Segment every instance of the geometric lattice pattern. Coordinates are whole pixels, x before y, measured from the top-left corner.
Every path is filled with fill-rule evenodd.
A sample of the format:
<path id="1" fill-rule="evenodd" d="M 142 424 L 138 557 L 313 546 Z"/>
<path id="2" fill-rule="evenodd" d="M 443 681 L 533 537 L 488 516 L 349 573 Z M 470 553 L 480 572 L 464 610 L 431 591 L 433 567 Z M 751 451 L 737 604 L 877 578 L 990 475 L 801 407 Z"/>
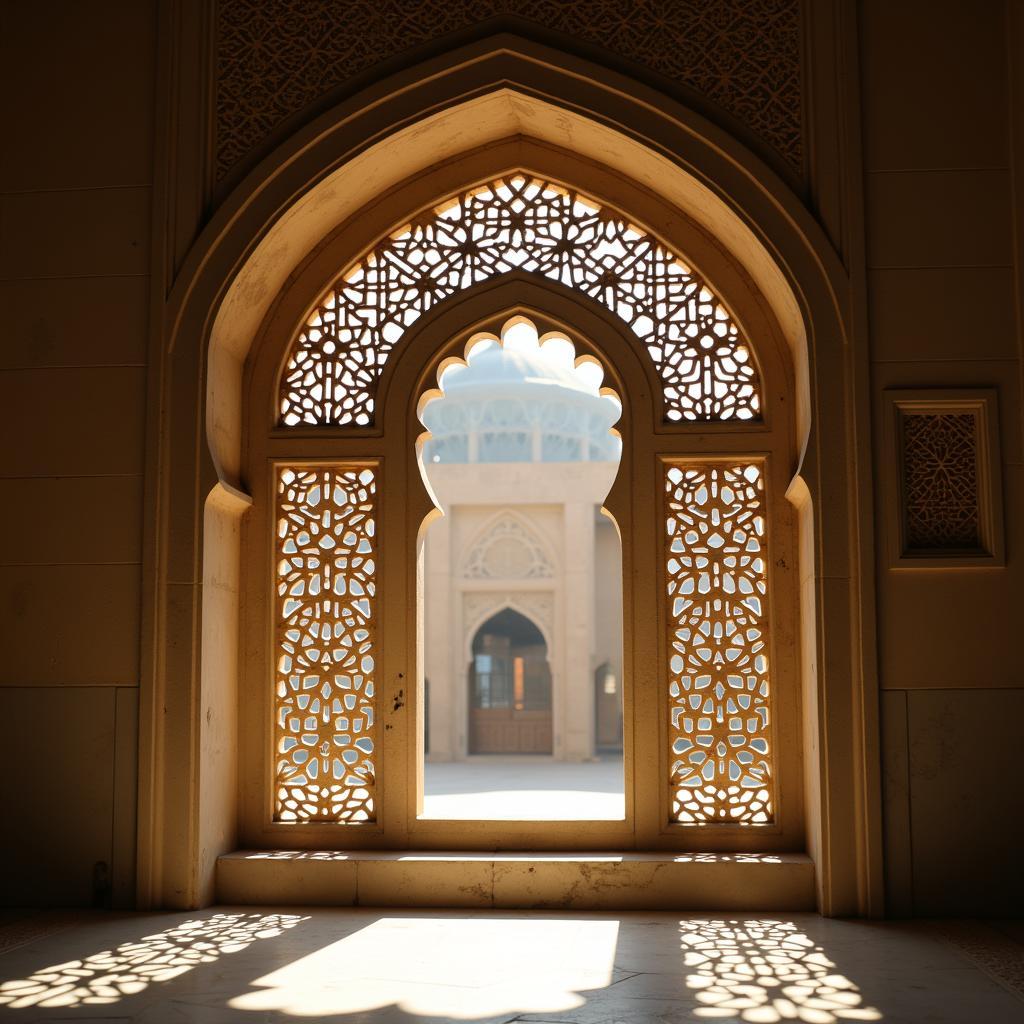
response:
<path id="1" fill-rule="evenodd" d="M 666 562 L 669 602 L 670 783 L 673 820 L 687 824 L 762 824 L 772 822 L 772 776 L 769 743 L 769 703 L 767 585 L 763 470 L 758 464 L 682 464 L 666 469 Z"/>
<path id="2" fill-rule="evenodd" d="M 374 821 L 374 688 L 376 652 L 375 591 L 375 474 L 371 468 L 341 466 L 278 468 L 277 485 L 277 647 L 275 723 L 276 793 L 275 821 L 364 823 Z"/>
<path id="3" fill-rule="evenodd" d="M 798 174 L 803 166 L 800 0 L 647 0 L 643 4 L 610 0 L 394 0 L 220 0 L 216 5 L 216 154 L 218 179 L 279 133 L 281 126 L 382 62 L 400 60 L 405 67 L 425 51 L 436 52 L 452 34 L 459 36 L 503 18 L 515 18 L 516 25 L 499 22 L 492 28 L 542 33 L 606 52 L 700 95 L 726 112 L 766 143 Z"/>
<path id="4" fill-rule="evenodd" d="M 978 464 L 978 419 L 972 412 L 915 413 L 904 411 L 902 416 L 904 533 L 906 549 L 911 550 L 976 550 L 983 547 L 980 522 Z"/>
<path id="5" fill-rule="evenodd" d="M 629 222 L 620 214 L 559 184 L 514 174 L 463 193 L 428 211 L 383 241 L 331 286 L 288 351 L 281 382 L 279 414 L 283 425 L 366 426 L 373 422 L 376 385 L 388 355 L 410 325 L 442 300 L 486 279 L 515 271 L 538 275 L 590 296 L 626 322 L 644 346 L 661 377 L 666 419 L 673 421 L 753 420 L 760 416 L 759 378 L 751 352 L 722 304 L 704 281 L 649 233 Z"/>

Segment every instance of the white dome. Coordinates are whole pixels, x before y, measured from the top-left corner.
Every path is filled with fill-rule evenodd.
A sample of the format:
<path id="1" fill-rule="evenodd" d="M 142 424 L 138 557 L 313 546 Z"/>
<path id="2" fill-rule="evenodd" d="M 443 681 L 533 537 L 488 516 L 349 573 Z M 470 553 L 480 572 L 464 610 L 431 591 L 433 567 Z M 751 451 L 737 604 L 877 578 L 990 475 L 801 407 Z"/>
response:
<path id="1" fill-rule="evenodd" d="M 470 353 L 466 365 L 451 366 L 441 377 L 442 396 L 426 404 L 421 417 L 432 435 L 424 451 L 425 463 L 618 461 L 621 444 L 610 430 L 621 414 L 617 401 L 599 393 L 600 369 L 593 365 L 573 366 L 571 345 L 567 341 L 556 345 L 503 347 L 495 341 L 484 341 Z"/>
<path id="2" fill-rule="evenodd" d="M 456 398 L 468 391 L 487 392 L 510 389 L 518 394 L 528 394 L 534 387 L 561 388 L 600 399 L 596 387 L 589 386 L 577 371 L 559 364 L 539 350 L 533 351 L 513 350 L 495 345 L 477 354 L 473 353 L 466 366 L 453 366 L 445 373 L 442 386 L 446 398 Z"/>

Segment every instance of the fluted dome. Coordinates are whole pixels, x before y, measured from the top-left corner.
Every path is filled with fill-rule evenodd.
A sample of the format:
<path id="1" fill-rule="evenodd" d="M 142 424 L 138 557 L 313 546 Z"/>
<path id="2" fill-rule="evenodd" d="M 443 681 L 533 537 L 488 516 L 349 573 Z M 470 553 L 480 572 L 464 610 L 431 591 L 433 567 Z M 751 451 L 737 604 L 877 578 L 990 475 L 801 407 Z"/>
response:
<path id="1" fill-rule="evenodd" d="M 470 354 L 467 365 L 451 366 L 444 374 L 441 384 L 444 395 L 428 403 L 421 416 L 432 436 L 423 451 L 426 463 L 618 461 L 621 442 L 609 431 L 621 413 L 617 402 L 599 393 L 600 369 L 591 366 L 573 367 L 570 343 L 540 347 L 503 347 L 495 341 L 482 343 Z"/>

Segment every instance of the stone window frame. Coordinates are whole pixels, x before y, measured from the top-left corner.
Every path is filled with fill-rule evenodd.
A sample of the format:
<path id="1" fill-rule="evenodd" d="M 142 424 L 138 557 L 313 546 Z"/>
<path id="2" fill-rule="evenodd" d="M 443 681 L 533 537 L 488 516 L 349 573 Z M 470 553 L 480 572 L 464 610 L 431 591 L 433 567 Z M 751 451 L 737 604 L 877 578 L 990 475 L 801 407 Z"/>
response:
<path id="1" fill-rule="evenodd" d="M 664 463 L 749 458 L 762 464 L 769 478 L 767 511 L 776 540 L 770 602 L 784 610 L 780 638 L 794 634 L 800 613 L 795 575 L 798 513 L 791 495 L 795 384 L 778 325 L 759 302 L 753 286 L 708 235 L 687 223 L 665 242 L 709 281 L 750 343 L 761 372 L 763 412 L 761 419 L 671 422 L 663 418 L 657 369 L 625 324 L 597 304 L 557 284 L 515 273 L 479 285 L 417 321 L 385 367 L 379 398 L 379 418 L 373 426 L 288 426 L 277 423 L 277 390 L 292 341 L 341 265 L 348 265 L 360 237 L 371 243 L 386 232 L 369 225 L 409 203 L 403 194 L 394 206 L 382 200 L 361 229 L 337 233 L 286 291 L 257 342 L 257 358 L 249 375 L 248 471 L 254 495 L 267 494 L 266 468 L 282 459 L 295 464 L 380 458 L 386 473 L 404 472 L 414 482 L 413 440 L 422 430 L 407 396 L 427 393 L 445 361 L 462 358 L 469 339 L 519 314 L 535 322 L 540 332 L 556 330 L 574 342 L 578 356 L 599 361 L 629 408 L 629 393 L 637 396 L 633 425 L 636 442 L 619 467 L 622 477 L 605 504 L 628 535 L 630 522 L 659 507 Z M 653 523 L 633 555 L 650 585 L 642 641 L 635 647 L 633 676 L 647 693 L 623 709 L 637 718 L 638 738 L 626 756 L 627 817 L 619 822 L 439 821 L 417 817 L 418 740 L 405 720 L 416 721 L 420 696 L 411 653 L 417 642 L 411 618 L 401 639 L 402 600 L 389 601 L 387 577 L 410 558 L 396 557 L 386 540 L 389 515 L 431 515 L 427 496 L 409 492 L 387 512 L 389 485 L 381 489 L 381 629 L 388 632 L 378 688 L 379 792 L 389 806 L 373 824 L 312 823 L 297 825 L 275 821 L 266 765 L 253 764 L 269 755 L 252 750 L 242 756 L 243 800 L 240 834 L 247 846 L 331 847 L 393 849 L 454 848 L 569 849 L 784 850 L 798 849 L 806 822 L 801 778 L 804 754 L 799 741 L 802 667 L 789 643 L 773 641 L 774 687 L 773 705 L 774 815 L 770 822 L 679 822 L 671 819 L 669 742 L 639 742 L 642 736 L 666 737 L 669 731 L 668 615 L 657 525 Z M 244 736 L 259 736 L 265 666 L 251 657 L 241 679 Z M 598 190 L 597 199 L 642 224 L 666 222 L 660 199 L 638 201 L 636 192 Z M 242 561 L 255 569 L 267 524 L 263 501 L 258 497 L 248 517 Z M 242 591 L 249 621 L 246 649 L 257 651 L 268 624 L 250 583 Z M 562 183 L 593 195 L 591 166 L 579 159 L 565 163 Z M 460 190 L 473 184 L 462 165 L 447 168 Z M 399 575 L 391 583 L 412 595 L 416 583 Z M 385 722 L 393 705 L 407 709 L 402 721 Z M 631 472 L 647 503 L 624 485 Z M 407 544 L 425 523 L 402 527 Z M 400 401 L 388 412 L 391 393 Z M 522 172 L 542 175 L 528 165 Z"/>
<path id="2" fill-rule="evenodd" d="M 883 395 L 884 409 L 883 444 L 881 466 L 885 507 L 883 519 L 888 567 L 893 570 L 946 570 L 1000 568 L 1006 565 L 1002 507 L 1003 501 L 998 412 L 998 391 L 994 388 L 919 388 L 915 389 L 886 389 Z M 925 549 L 915 552 L 907 544 L 903 433 L 903 423 L 909 415 L 965 413 L 974 417 L 975 426 L 978 517 L 980 546 L 976 549 Z"/>
<path id="3" fill-rule="evenodd" d="M 787 351 L 796 432 L 782 458 L 791 477 L 785 492 L 798 517 L 801 628 L 794 640 L 803 682 L 804 721 L 792 740 L 802 748 L 807 828 L 786 848 L 814 862 L 816 905 L 824 915 L 877 914 L 883 905 L 876 646 L 870 584 L 876 573 L 872 521 L 867 348 L 863 323 L 850 312 L 854 284 L 829 235 L 842 205 L 842 181 L 829 173 L 842 149 L 823 149 L 824 222 L 744 146 L 680 103 L 579 58 L 516 37 L 500 36 L 498 43 L 456 48 L 441 60 L 401 70 L 330 109 L 312 131 L 297 131 L 223 202 L 197 240 L 186 232 L 169 258 L 180 270 L 153 339 L 159 355 L 151 378 L 150 505 L 153 517 L 144 556 L 153 581 L 143 607 L 138 854 L 138 905 L 192 907 L 212 902 L 230 851 L 243 842 L 247 786 L 233 768 L 243 720 L 234 721 L 240 671 L 233 641 L 241 612 L 238 547 L 253 500 L 245 471 L 247 380 L 262 337 L 285 306 L 295 313 L 286 286 L 317 261 L 324 223 L 354 223 L 375 190 L 406 179 L 430 183 L 446 160 L 482 161 L 497 171 L 523 160 L 552 169 L 561 151 L 615 173 L 610 195 L 640 183 L 718 241 L 714 278 L 744 276 Z M 785 857 L 735 857 L 718 844 L 682 869 L 756 873 L 756 898 L 778 891 L 792 865 Z M 195 209 L 195 184 L 187 176 L 156 192 L 157 217 Z M 834 14 L 813 8 L 812 39 L 834 53 Z M 841 98 L 815 115 L 827 136 L 848 104 Z M 178 102 L 187 129 L 202 104 Z M 250 861 L 277 870 L 280 856 Z M 542 97 L 572 97 L 571 107 Z M 624 128 L 643 125 L 642 138 Z"/>

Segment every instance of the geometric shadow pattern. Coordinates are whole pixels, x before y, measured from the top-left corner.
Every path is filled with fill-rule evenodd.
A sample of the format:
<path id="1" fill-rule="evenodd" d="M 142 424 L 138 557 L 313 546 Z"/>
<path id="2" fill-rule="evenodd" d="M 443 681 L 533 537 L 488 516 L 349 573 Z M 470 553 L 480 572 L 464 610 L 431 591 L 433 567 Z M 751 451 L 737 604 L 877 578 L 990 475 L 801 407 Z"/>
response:
<path id="1" fill-rule="evenodd" d="M 699 1001 L 691 1019 L 776 1023 L 796 1020 L 805 1024 L 839 1024 L 846 1021 L 887 1021 L 890 1016 L 867 1002 L 857 985 L 845 974 L 810 928 L 804 933 L 793 920 L 751 918 L 734 914 L 715 919 L 683 921 L 680 926 L 680 943 L 686 971 L 685 983 Z"/>
<path id="2" fill-rule="evenodd" d="M 376 389 L 383 366 L 409 327 L 427 311 L 462 290 L 503 274 L 525 272 L 578 291 L 607 308 L 631 328 L 660 376 L 665 418 L 669 421 L 757 420 L 760 416 L 760 381 L 751 350 L 723 305 L 704 280 L 649 232 L 631 223 L 623 215 L 575 191 L 542 179 L 514 174 L 469 190 L 425 211 L 381 241 L 329 287 L 287 352 L 280 385 L 278 412 L 282 426 L 368 426 L 374 422 Z"/>
<path id="3" fill-rule="evenodd" d="M 984 547 L 980 531 L 980 508 L 978 484 L 978 419 L 972 412 L 920 413 L 904 412 L 902 417 L 904 531 L 905 545 L 909 551 L 950 550 L 978 550 Z"/>
<path id="4" fill-rule="evenodd" d="M 763 470 L 759 464 L 687 463 L 672 464 L 666 471 L 666 563 L 669 601 L 670 792 L 672 820 L 687 824 L 767 824 L 773 820 L 771 756 L 769 746 L 769 704 L 767 584 Z"/>
<path id="5" fill-rule="evenodd" d="M 374 688 L 376 658 L 375 557 L 376 480 L 373 468 L 339 466 L 279 467 L 277 478 L 275 742 L 275 821 L 365 823 L 375 821 Z"/>

